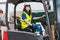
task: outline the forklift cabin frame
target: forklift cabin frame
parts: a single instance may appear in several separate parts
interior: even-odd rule
[[[49,19],[48,12],[48,10],[45,2],[46,0],[42,0],[42,4],[43,4],[46,16],[48,29],[49,39],[52,40],[51,31]],[[6,5],[6,25],[9,31],[10,30],[9,27],[8,22],[7,18],[8,20],[8,6],[9,0],[7,0]],[[19,3],[23,3],[21,2],[18,3],[18,2],[15,4],[13,5],[15,5],[14,10],[14,28],[16,25],[16,7]],[[49,1],[47,0],[48,4],[49,4]],[[32,1],[27,1],[30,2],[34,2]],[[26,2],[25,0],[23,1]],[[36,0],[35,2],[37,2]],[[23,0],[21,0],[21,1],[22,1]],[[10,1],[10,3],[11,3],[11,2]],[[15,27],[15,29],[16,29],[16,28]]]

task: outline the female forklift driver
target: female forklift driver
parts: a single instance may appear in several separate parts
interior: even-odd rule
[[[34,27],[32,23],[31,24],[32,19],[35,20],[39,19],[43,17],[45,17],[45,15],[44,15],[41,17],[34,17],[32,14],[30,5],[25,5],[22,13],[20,17],[20,21],[22,30],[25,30],[23,31],[32,29],[32,32],[34,32],[34,30],[37,30],[41,35],[42,30],[38,27]],[[35,28],[36,28],[37,29],[35,29]]]

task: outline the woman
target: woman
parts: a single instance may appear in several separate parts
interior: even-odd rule
[[[34,17],[32,14],[31,8],[30,5],[25,5],[22,13],[20,17],[20,21],[22,30],[28,30],[32,29],[32,32],[34,30],[38,30],[40,34],[41,31],[39,27],[35,27],[34,25],[34,28],[32,22],[31,24],[32,19],[35,20],[39,19],[43,17],[45,17],[45,15],[44,15],[41,17]]]

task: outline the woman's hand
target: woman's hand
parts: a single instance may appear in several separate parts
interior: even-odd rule
[[[32,24],[29,25],[32,26]]]
[[[45,15],[43,15],[42,18],[47,16]]]

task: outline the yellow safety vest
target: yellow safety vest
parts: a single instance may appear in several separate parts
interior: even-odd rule
[[[20,18],[21,28],[24,29],[28,27],[30,25],[26,23],[22,18],[22,14],[25,14],[26,16],[26,20],[28,20],[31,24],[32,16],[31,14],[30,16],[25,12],[23,12],[20,16]]]

